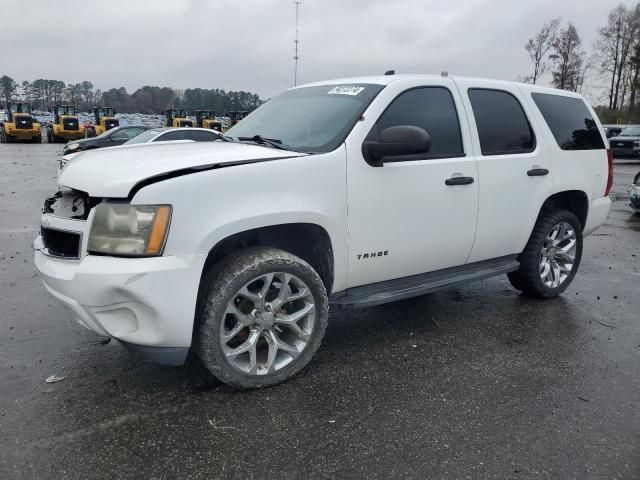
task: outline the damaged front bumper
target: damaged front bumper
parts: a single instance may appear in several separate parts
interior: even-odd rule
[[[48,200],[41,221],[41,233],[33,243],[35,263],[47,291],[59,300],[77,322],[98,334],[115,338],[130,348],[141,351],[145,356],[159,363],[175,365],[183,363],[191,344],[198,289],[206,255],[186,255],[140,258],[127,258],[87,254],[87,246],[94,210],[76,193],[63,193]]]

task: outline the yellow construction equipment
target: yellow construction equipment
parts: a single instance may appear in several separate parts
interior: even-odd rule
[[[49,109],[54,115],[53,123],[48,125],[47,130],[47,137],[48,143],[63,143],[69,140],[75,140],[84,138],[85,134],[84,126],[80,124],[77,114],[75,106],[69,105],[57,105]]]
[[[170,127],[193,127],[193,122],[188,118],[185,109],[171,109],[161,112],[166,116],[167,120],[165,126]]]
[[[245,111],[230,111],[228,114],[229,120],[230,118],[229,123],[227,128],[231,128],[239,122],[248,115],[249,112]]]
[[[11,143],[17,141],[28,141],[38,143],[42,143],[41,129],[41,125],[31,114],[31,108],[29,103],[21,102],[11,102],[6,105],[6,110],[7,120],[0,123],[0,143]]]
[[[197,127],[202,128],[208,128],[216,130],[221,132],[223,128],[222,122],[216,120],[216,116],[214,111],[208,110],[195,110],[196,122]]]
[[[115,116],[115,112],[114,108],[110,107],[95,107],[93,111],[95,119],[95,134],[99,135],[112,128],[119,126],[119,120]]]

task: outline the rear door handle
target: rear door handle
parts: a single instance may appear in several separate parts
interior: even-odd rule
[[[445,184],[449,186],[462,185],[472,184],[474,182],[474,178],[472,177],[456,176],[445,180]]]
[[[532,176],[546,176],[549,172],[549,170],[544,168],[534,168],[527,171],[527,175],[531,177]]]

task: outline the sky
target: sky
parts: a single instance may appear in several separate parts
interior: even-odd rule
[[[35,0],[28,2],[1,2],[0,13],[5,32],[0,63],[0,75],[9,75],[17,81],[51,78],[73,83],[88,80],[101,89],[124,86],[131,92],[144,85],[167,86],[180,89],[199,87],[252,91],[265,99],[293,85],[294,69],[295,6],[293,0],[125,0],[64,1]],[[531,65],[524,46],[528,38],[554,16],[575,23],[587,52],[592,52],[598,29],[606,23],[608,12],[621,2],[610,0],[301,0],[300,10],[298,84],[333,78],[377,74],[393,68],[398,73],[439,73],[445,70],[451,75],[467,75],[512,80],[530,73]],[[592,77],[587,93],[595,104],[602,92]]]

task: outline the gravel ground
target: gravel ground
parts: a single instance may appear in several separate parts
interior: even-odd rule
[[[53,191],[59,145],[1,145],[0,155],[0,479],[181,478],[467,478],[640,479],[640,215],[633,215],[623,196],[640,164],[617,164],[614,192],[617,198],[606,225],[585,241],[584,259],[575,282],[561,298],[540,302],[517,295],[503,276],[415,299],[359,311],[332,313],[324,344],[311,365],[287,384],[260,391],[236,392],[214,381],[196,361],[178,369],[147,364],[131,356],[114,341],[108,342],[74,323],[60,305],[47,294],[35,270],[30,245],[37,232],[42,200]],[[48,385],[44,379],[55,374],[65,379]]]

